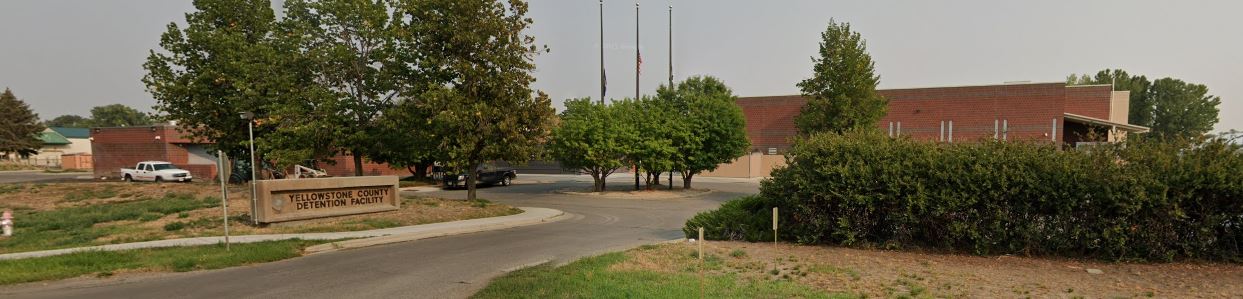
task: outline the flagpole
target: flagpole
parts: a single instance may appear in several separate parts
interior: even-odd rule
[[[601,82],[600,88],[601,96],[598,102],[602,105],[604,104],[606,89],[606,81],[604,63],[604,59],[603,16],[603,0],[599,0],[599,12],[600,16],[599,20],[600,24],[600,60]]]
[[[639,92],[640,84],[639,82],[640,78],[641,56],[639,48],[639,1],[637,0],[635,2],[636,37],[635,41],[636,47],[636,70],[635,93],[635,101],[638,102],[640,97]],[[639,164],[635,164],[635,190],[640,190],[640,169]]]
[[[673,91],[674,86],[673,59],[673,44],[672,17],[672,5],[670,0],[670,5],[668,6],[669,20],[669,79],[669,83],[668,87],[670,91]],[[668,184],[667,189],[672,190],[674,182],[672,181],[673,177],[673,169],[669,170]]]

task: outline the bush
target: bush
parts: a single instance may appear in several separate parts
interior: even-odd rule
[[[687,238],[698,238],[698,228],[704,227],[704,239],[719,240],[731,240],[760,241],[772,239],[771,224],[771,210],[773,206],[761,196],[746,196],[723,203],[721,207],[716,210],[702,212],[689,219],[684,228]]]
[[[782,236],[801,243],[881,246],[889,248],[922,247],[985,254],[1022,254],[1090,257],[1117,260],[1173,260],[1178,259],[1243,260],[1243,149],[1223,139],[1210,139],[1187,143],[1136,139],[1124,145],[1101,146],[1086,150],[1060,150],[1046,143],[980,141],[976,143],[946,144],[889,138],[876,133],[819,134],[797,143],[788,154],[788,166],[774,171],[762,184],[760,198],[744,200],[780,206],[783,212]],[[687,223],[704,223],[735,228],[769,217],[764,209],[742,209],[728,203],[719,210],[700,214]],[[734,232],[727,234],[749,236],[760,232]],[[716,219],[727,215],[734,220]]]

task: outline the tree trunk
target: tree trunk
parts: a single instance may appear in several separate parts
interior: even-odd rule
[[[634,166],[634,190],[636,191],[640,190],[640,173],[641,171],[638,163],[637,162]]]
[[[691,189],[691,185],[693,176],[695,174],[688,174],[683,177],[684,189],[687,190]]]
[[[352,151],[353,155],[354,169],[354,176],[362,176],[363,172],[362,167],[363,163],[361,154],[361,150],[356,150]]]
[[[673,179],[673,170],[671,170],[669,171],[668,184],[668,190],[672,190],[674,182]]]
[[[414,175],[417,180],[426,180],[428,177],[428,173],[427,169],[429,168],[431,163],[425,163],[421,162],[415,164],[416,170]]]
[[[660,183],[660,172],[649,172],[649,176],[652,176],[653,178],[653,182],[655,185],[659,185]]]
[[[476,200],[476,188],[477,172],[473,170],[478,167],[474,165],[468,173],[467,178],[467,183],[468,193],[467,200],[472,201]]]

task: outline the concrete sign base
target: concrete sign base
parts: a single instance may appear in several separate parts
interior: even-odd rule
[[[397,210],[400,206],[398,195],[398,178],[394,176],[370,176],[365,177],[314,178],[304,179],[268,180],[257,181],[257,211],[253,211],[259,223],[268,223],[357,214]]]

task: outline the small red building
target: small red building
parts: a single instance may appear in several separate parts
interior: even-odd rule
[[[91,147],[93,152],[94,176],[100,178],[119,178],[121,168],[133,167],[137,162],[153,160],[167,161],[183,169],[189,170],[195,178],[210,180],[216,178],[216,153],[210,149],[210,143],[192,140],[180,132],[172,125],[153,125],[155,126],[91,128]],[[352,156],[345,155],[334,157],[335,164],[323,163],[319,165],[331,176],[350,176],[354,174]],[[393,169],[384,164],[379,164],[364,160],[363,171],[365,175],[402,175],[408,173],[405,169]]]

